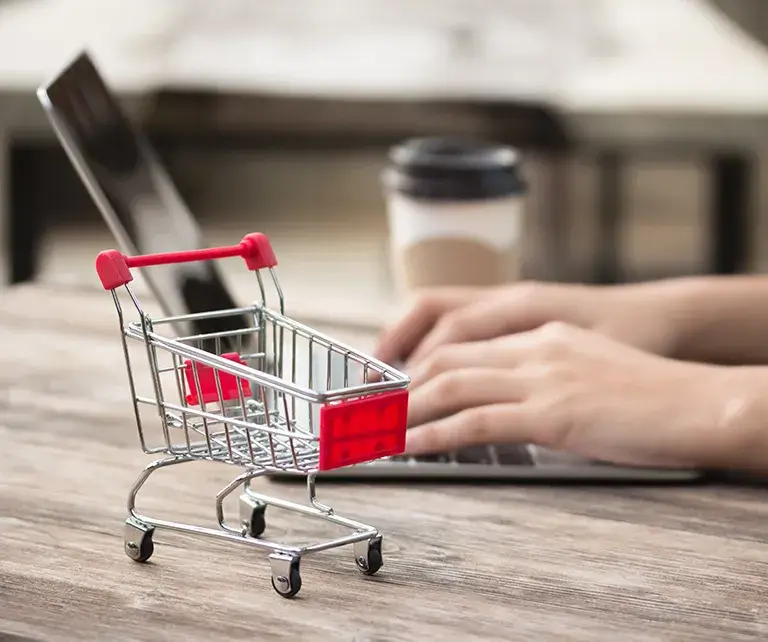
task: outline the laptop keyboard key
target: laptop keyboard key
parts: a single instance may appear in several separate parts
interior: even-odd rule
[[[497,458],[500,465],[505,466],[531,466],[536,465],[527,446],[523,445],[517,445],[503,444],[494,446],[496,452]]]
[[[458,463],[490,465],[492,462],[492,458],[488,446],[472,446],[459,450],[456,454],[456,459]]]

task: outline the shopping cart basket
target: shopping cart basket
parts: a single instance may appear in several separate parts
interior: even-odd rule
[[[234,541],[269,551],[273,588],[284,597],[295,596],[301,588],[300,561],[304,555],[351,544],[356,564],[363,573],[371,576],[382,567],[381,536],[377,529],[340,516],[316,499],[315,477],[318,472],[398,454],[404,450],[409,380],[404,374],[284,316],[284,298],[275,273],[277,262],[268,240],[263,234],[248,234],[235,246],[129,257],[113,249],[100,252],[95,266],[103,287],[111,292],[117,313],[140,444],[145,453],[165,455],[144,468],[129,492],[124,551],[136,562],[146,562],[154,552],[153,533],[159,528]],[[129,284],[133,278],[130,269],[237,256],[244,258],[247,268],[255,272],[262,300],[246,307],[154,319],[144,311]],[[136,495],[153,472],[175,464],[202,460],[232,464],[245,469],[217,494],[215,504],[219,529],[186,524],[142,515],[136,509]],[[267,505],[326,520],[353,531],[349,535],[300,547],[262,539]],[[308,505],[272,498],[252,490],[251,479],[272,472],[293,473],[307,477]],[[247,327],[198,332],[176,337],[172,328],[234,318],[248,319]],[[242,485],[237,526],[225,521],[223,501]],[[135,376],[135,361],[146,359],[150,377],[144,393],[141,378]],[[127,320],[120,300],[124,289],[135,310],[137,319]],[[268,306],[265,272],[270,276],[279,311]]]

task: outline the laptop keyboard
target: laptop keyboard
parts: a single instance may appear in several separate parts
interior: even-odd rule
[[[474,464],[512,466],[532,466],[536,464],[528,446],[522,445],[492,445],[488,446],[475,446],[462,449],[454,453],[446,454],[412,456],[408,455],[392,456],[388,461],[411,463]]]

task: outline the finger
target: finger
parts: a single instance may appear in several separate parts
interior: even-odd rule
[[[506,334],[522,332],[534,329],[550,320],[552,311],[545,307],[544,302],[531,300],[527,297],[521,295],[510,298],[488,299],[478,301],[455,310],[443,316],[419,343],[407,361],[408,368],[413,368],[439,346],[448,344],[479,341],[499,337]]]
[[[447,288],[437,290],[421,297],[405,315],[395,324],[381,333],[373,353],[376,358],[387,363],[392,363],[406,360],[414,349],[440,318],[447,312],[472,300],[474,293],[479,297],[481,291],[471,290],[467,288]]]
[[[507,443],[523,444],[535,443],[535,422],[526,404],[504,403],[471,408],[444,418],[410,429],[406,436],[406,453],[414,455],[452,452],[470,446]]]
[[[411,393],[429,381],[445,373],[456,370],[465,370],[471,368],[478,368],[491,367],[491,359],[493,350],[488,341],[453,344],[440,347],[409,371],[411,379],[409,388]],[[496,358],[500,352],[496,349]]]
[[[472,407],[511,402],[518,402],[524,399],[526,391],[523,382],[510,370],[498,369],[469,368],[447,372],[431,380],[409,394],[408,423],[412,426],[420,425]]]
[[[450,371],[471,368],[496,369],[505,369],[517,367],[530,358],[538,337],[531,333],[523,333],[494,339],[464,343],[450,344],[440,346],[410,370],[411,382],[410,387],[412,391],[423,385],[430,380]]]

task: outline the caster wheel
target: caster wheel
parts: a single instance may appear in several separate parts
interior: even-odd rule
[[[266,523],[265,514],[266,506],[262,506],[261,508],[254,509],[250,519],[248,532],[251,537],[258,538],[263,534],[266,528]]]
[[[367,541],[355,543],[355,560],[358,567],[365,575],[373,575],[377,573],[383,565],[382,546],[382,537],[379,535]]]
[[[242,494],[239,499],[240,503],[240,517],[243,533],[251,537],[256,538],[260,537],[264,532],[266,528],[265,512],[267,507],[265,503],[256,500],[246,494]]]
[[[148,561],[152,556],[154,551],[153,534],[155,529],[151,526],[148,526],[134,519],[130,518],[125,522],[125,551],[128,557],[137,562],[143,563]]]
[[[285,598],[291,598],[298,594],[302,586],[302,582],[300,572],[300,557],[279,553],[275,553],[270,556],[270,562],[272,570],[272,576],[271,580],[274,590],[280,595]]]

